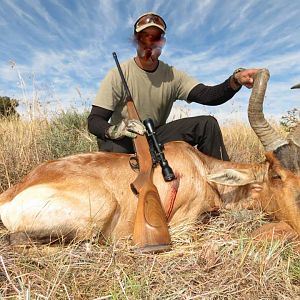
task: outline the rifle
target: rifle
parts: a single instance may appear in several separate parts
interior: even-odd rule
[[[146,136],[137,135],[137,137],[133,139],[134,146],[139,166],[139,174],[135,180],[130,185],[132,190],[138,197],[138,204],[134,223],[133,238],[134,245],[142,252],[151,252],[153,253],[165,251],[170,249],[171,240],[169,232],[165,213],[162,207],[159,194],[157,189],[153,182],[152,178],[153,174],[152,157],[149,149],[149,145]],[[134,103],[126,81],[118,60],[117,55],[114,51],[113,56],[115,61],[125,89],[128,114],[128,119],[133,119],[140,120]]]

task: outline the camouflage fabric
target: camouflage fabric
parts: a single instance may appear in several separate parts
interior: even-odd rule
[[[142,135],[146,132],[146,130],[142,122],[138,120],[122,120],[119,124],[111,126],[110,126],[106,132],[106,137],[112,139],[120,139],[126,136],[132,138],[136,138],[137,134]]]

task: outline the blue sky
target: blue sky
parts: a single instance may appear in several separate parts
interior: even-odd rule
[[[133,22],[141,14],[148,11],[155,11],[164,17],[168,27],[166,36],[167,40],[161,59],[195,77],[205,84],[217,84],[225,80],[238,67],[264,67],[270,70],[271,76],[265,102],[265,115],[277,119],[292,108],[299,108],[300,90],[290,90],[291,86],[300,82],[300,0],[193,0],[160,0],[156,1],[136,0],[123,1],[115,0],[0,0],[0,95],[20,99],[21,106],[38,100],[46,109],[90,108],[101,80],[114,63],[111,53],[117,51],[120,62],[134,56],[135,50],[131,40]],[[213,114],[221,121],[245,117],[250,90],[244,88],[231,100],[222,106],[210,107],[177,101],[175,112],[182,111],[183,115]]]

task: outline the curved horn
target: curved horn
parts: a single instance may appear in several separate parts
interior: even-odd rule
[[[292,129],[287,137],[287,140],[290,141],[291,141],[299,147],[300,147],[300,122]]]
[[[291,87],[291,89],[293,89],[300,88],[300,83],[298,84],[297,84]]]
[[[255,76],[254,81],[252,92],[249,100],[248,113],[248,118],[251,126],[254,131],[263,145],[266,151],[272,151],[278,148],[283,145],[288,144],[270,125],[266,120],[263,113],[263,103],[268,80],[270,76],[268,69],[262,69],[257,72]]]
[[[299,147],[300,147],[300,122],[298,122],[298,123],[291,131],[287,137],[287,140],[290,141],[291,141]],[[291,89],[300,88],[300,84],[298,84],[291,87]]]

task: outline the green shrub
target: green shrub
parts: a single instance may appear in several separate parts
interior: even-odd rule
[[[4,96],[0,96],[0,117],[6,117],[4,118],[13,117],[19,116],[19,115],[16,110],[16,108],[19,104],[18,101],[9,97]]]
[[[73,111],[62,112],[59,114],[49,122],[49,127],[47,128],[43,138],[43,143],[48,146],[49,151],[53,158],[57,158],[77,153],[86,152],[97,151],[95,140],[93,136],[88,133],[87,128],[87,122],[88,110],[82,113],[72,110]]]

